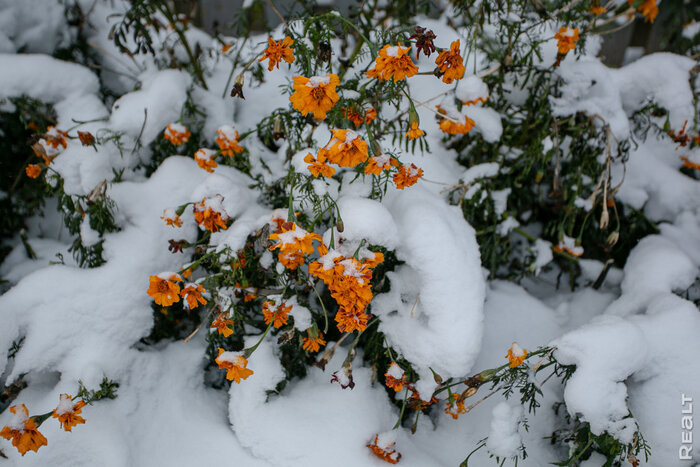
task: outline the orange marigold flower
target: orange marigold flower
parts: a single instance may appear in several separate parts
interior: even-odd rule
[[[232,48],[233,44],[232,42],[227,42],[229,43],[224,43],[222,47],[221,48],[221,53],[225,53],[227,52]]]
[[[328,286],[332,296],[339,305],[339,309],[335,317],[338,329],[342,332],[362,331],[366,329],[369,316],[364,312],[373,297],[370,283],[372,276],[372,268],[384,260],[382,253],[375,253],[372,258],[366,258],[361,261],[353,257],[346,258],[334,250],[330,250],[324,245],[319,245],[319,251],[321,258],[309,265],[309,273],[325,282]]]
[[[418,72],[418,68],[412,61],[408,53],[411,47],[402,47],[400,44],[396,46],[391,46],[386,44],[379,52],[375,62],[374,68],[368,70],[365,74],[369,77],[373,77],[382,80],[387,80],[392,79],[396,82],[412,76]]]
[[[314,76],[308,78],[301,76],[297,76],[293,78],[294,83],[293,88],[295,91],[289,99],[292,102],[293,108],[301,112],[304,117],[311,112],[316,120],[321,120],[325,119],[327,113],[335,104],[339,100],[339,96],[336,91],[336,87],[340,84],[337,74],[330,74],[324,77]]]
[[[181,219],[173,208],[168,208],[163,211],[163,216],[160,217],[166,222],[166,225],[174,227],[181,227],[183,224]]]
[[[364,117],[361,112],[355,109],[355,106],[350,106],[350,108],[343,108],[344,114],[346,119],[351,121],[355,127],[359,127],[363,123],[367,124],[376,119],[377,115],[376,109],[372,107],[367,108],[364,112]]]
[[[564,235],[562,239],[553,249],[553,251],[558,252],[566,252],[573,256],[578,257],[582,256],[584,252],[583,247],[576,245],[576,241],[572,238]]]
[[[606,8],[605,8],[601,6],[593,6],[590,11],[595,15],[598,16],[603,14],[607,12]]]
[[[557,45],[558,49],[558,53],[564,55],[576,48],[576,43],[579,39],[579,33],[578,28],[562,27],[559,32],[555,34],[554,38],[558,41]]]
[[[230,381],[234,379],[236,383],[240,383],[240,379],[246,379],[255,372],[247,368],[246,367],[248,362],[246,358],[241,355],[241,353],[237,352],[224,351],[222,348],[218,348],[219,353],[215,361],[220,369],[227,369],[226,379]]]
[[[460,414],[466,414],[465,399],[461,395],[456,397],[456,401],[453,401],[449,398],[446,403],[445,413],[449,415],[454,419],[458,419]]]
[[[422,177],[424,172],[419,168],[412,164],[410,166],[404,165],[400,166],[397,173],[393,175],[393,180],[395,184],[397,189],[403,189],[411,186],[417,183],[418,179]]]
[[[204,169],[208,172],[212,173],[218,165],[214,159],[216,155],[216,151],[209,149],[201,148],[195,153],[194,158],[200,168]]]
[[[80,416],[79,415],[82,409],[86,404],[83,400],[79,401],[74,404],[70,395],[61,393],[58,407],[53,411],[52,416],[53,418],[57,418],[61,427],[66,431],[72,431],[72,427],[76,426],[76,425],[85,423],[85,419]]]
[[[462,134],[466,134],[470,132],[473,127],[475,123],[474,121],[465,115],[464,117],[465,119],[464,123],[457,123],[453,121],[446,118],[441,120],[440,125],[440,129],[444,132],[451,135]]]
[[[642,4],[637,7],[637,11],[645,17],[645,22],[649,22],[653,23],[655,19],[658,14],[658,8],[656,0],[644,0]],[[628,5],[632,7],[635,2],[635,0],[628,0]]]
[[[410,129],[406,132],[405,137],[409,139],[410,140],[414,140],[426,134],[425,133],[424,131],[418,128],[418,122],[412,122],[411,125]]]
[[[33,179],[34,179],[38,178],[41,173],[41,166],[37,164],[30,164],[25,168],[25,172],[27,176]]]
[[[60,145],[64,150],[67,146],[68,140],[68,134],[65,132],[57,129],[52,126],[49,126],[46,133],[44,134],[43,138],[50,147],[57,149]]]
[[[326,159],[323,154],[319,153],[318,158],[316,158],[309,152],[304,158],[304,162],[309,163],[308,170],[314,177],[318,177],[320,175],[324,177],[331,177],[335,172],[335,168],[332,167],[326,164]]]
[[[353,167],[367,160],[368,156],[368,146],[366,142],[360,138],[358,134],[351,130],[331,129],[332,137],[325,147],[319,150],[319,159],[322,157],[327,160],[342,167]]]
[[[322,238],[317,234],[308,232],[303,229],[297,227],[295,223],[291,222],[287,222],[281,226],[281,231],[269,235],[269,239],[278,241],[269,250],[280,249],[279,260],[286,268],[293,270],[304,263],[304,256],[313,253],[314,249],[312,244],[313,240],[322,241]]]
[[[190,268],[188,268],[181,272],[181,276],[189,280],[192,280],[192,269]]]
[[[164,138],[168,141],[175,146],[179,146],[187,142],[190,138],[191,134],[184,125],[177,123],[172,123],[167,125],[166,129],[164,132]]]
[[[683,162],[683,167],[689,168],[691,169],[700,170],[700,164],[690,161],[687,157],[683,156],[679,157]]]
[[[448,118],[442,118],[439,125],[441,130],[445,133],[452,135],[469,133],[476,123],[467,116],[461,114],[454,109],[451,108],[445,109],[439,105],[435,107],[440,115],[444,115]],[[464,123],[460,123],[461,117],[464,117]]]
[[[403,369],[399,365],[394,362],[393,361],[385,374],[385,385],[390,388],[394,389],[395,393],[401,391],[406,383],[405,374]]]
[[[189,283],[181,290],[180,295],[184,300],[185,305],[186,303],[186,308],[191,309],[197,308],[200,304],[205,305],[208,301],[201,295],[207,292],[202,285],[194,283]]]
[[[440,52],[435,62],[438,67],[439,72],[442,73],[442,81],[447,84],[451,84],[455,79],[458,80],[464,77],[465,69],[463,63],[463,59],[460,54],[460,39],[452,42],[450,46],[450,50],[447,50]]]
[[[12,415],[8,423],[0,432],[0,436],[8,440],[12,440],[12,445],[17,448],[22,456],[29,450],[37,452],[40,447],[47,444],[46,438],[37,430],[37,426],[33,417],[29,417],[28,411],[24,403],[10,407],[10,411]]]
[[[318,352],[321,346],[325,346],[326,342],[323,338],[323,336],[317,329],[314,334],[311,330],[307,330],[308,337],[302,338],[303,344],[302,349],[311,352]]]
[[[154,300],[156,304],[166,307],[172,305],[180,300],[180,286],[175,282],[181,282],[182,278],[178,274],[170,272],[166,272],[156,275],[151,275],[149,278],[149,287],[147,292]]]
[[[222,206],[223,197],[218,194],[213,197],[208,199],[204,198],[201,203],[194,203],[193,210],[195,220],[200,227],[210,231],[213,233],[218,232],[220,229],[225,230],[227,229],[226,221],[230,219],[230,218]]]
[[[527,356],[527,351],[519,346],[516,342],[513,342],[512,345],[508,351],[506,357],[504,357],[508,359],[510,368],[514,368],[521,365]]]
[[[373,174],[378,176],[381,175],[382,171],[391,169],[391,167],[396,167],[400,165],[397,159],[385,154],[380,155],[382,156],[376,156],[370,157],[367,164],[364,169],[364,174]]]
[[[376,435],[373,441],[367,445],[374,455],[387,462],[393,464],[398,463],[402,455],[393,448],[395,444],[395,433],[393,432],[386,432]]]
[[[283,40],[275,41],[270,37],[268,37],[268,48],[264,51],[263,56],[257,61],[261,62],[267,59],[269,60],[268,65],[268,70],[272,71],[275,66],[279,69],[279,63],[283,60],[290,64],[294,62],[294,57],[292,49],[290,47],[294,42],[290,37],[286,36]]]
[[[292,310],[292,305],[286,305],[284,301],[278,305],[275,305],[266,300],[263,304],[263,314],[266,325],[272,322],[275,329],[279,328],[287,324],[289,317],[288,313]]]
[[[215,132],[219,135],[216,140],[221,150],[222,155],[232,157],[243,152],[243,148],[238,144],[239,134],[232,125],[225,125],[218,128]]]
[[[226,337],[229,337],[234,331],[228,326],[233,326],[234,322],[230,319],[226,319],[226,313],[220,313],[217,317],[212,323],[210,327],[213,329],[217,329],[218,334],[222,334]]]

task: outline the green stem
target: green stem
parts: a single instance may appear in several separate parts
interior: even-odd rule
[[[329,327],[328,318],[328,314],[322,299],[316,289],[314,284],[310,281],[312,287],[321,305],[323,311],[325,324],[324,325],[324,334],[328,332],[328,325]]]
[[[179,26],[177,21],[173,16],[169,9],[166,5],[162,4],[157,7],[166,17],[166,18],[173,27],[181,42],[185,48],[188,57],[194,68],[196,76],[205,90],[208,90],[206,82],[204,78],[202,70],[194,56],[182,29]]]
[[[404,393],[404,397],[400,413],[397,421],[393,428],[394,429],[398,429],[399,427],[404,414],[405,409],[408,395],[408,389],[405,389]]]
[[[345,18],[340,15],[333,13],[329,13],[328,15],[336,18],[350,27],[355,30],[368,46],[373,57],[376,58],[377,52],[373,44],[369,40],[353,23],[349,21]]]

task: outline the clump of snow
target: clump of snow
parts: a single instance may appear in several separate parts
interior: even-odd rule
[[[417,186],[415,190],[390,197],[384,203],[391,213],[400,236],[400,242],[396,249],[398,258],[406,263],[387,275],[392,285],[390,292],[374,297],[371,311],[381,317],[380,330],[385,333],[389,343],[420,369],[432,368],[443,376],[464,375],[471,367],[478,351],[481,334],[484,285],[474,231],[464,220],[458,208],[445,205],[440,199],[429,194]],[[452,355],[446,360],[443,355]]]
[[[499,458],[508,458],[517,456],[522,443],[522,438],[518,431],[519,424],[523,416],[523,407],[519,405],[512,406],[506,402],[501,402],[493,408],[492,415],[491,426],[488,438],[486,442],[486,446],[489,452]]]
[[[648,349],[644,342],[644,334],[638,325],[614,316],[599,316],[590,323],[557,339],[554,343],[557,348],[555,356],[560,363],[566,365],[576,365],[576,370],[566,385],[564,398],[568,412],[572,415],[580,414],[583,420],[590,423],[591,432],[597,435],[607,432],[623,443],[627,444],[632,442],[636,427],[633,419],[627,418],[629,411],[626,403],[627,395],[627,388],[624,382],[630,375],[642,369],[648,360]]]

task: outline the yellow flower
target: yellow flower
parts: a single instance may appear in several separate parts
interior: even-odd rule
[[[360,138],[358,134],[351,130],[331,129],[332,137],[325,147],[319,150],[319,159],[323,158],[342,167],[353,167],[367,160],[368,156],[368,146],[366,142]]]
[[[213,322],[212,321],[211,328],[213,329],[217,329],[217,332],[224,335],[224,337],[229,337],[234,331],[228,327],[229,325],[233,326],[234,322],[230,319],[226,319],[226,314],[221,312]]]
[[[72,427],[76,426],[76,425],[85,423],[85,419],[80,416],[82,408],[87,404],[81,400],[74,404],[72,402],[72,397],[67,394],[61,394],[58,407],[53,411],[52,416],[53,418],[57,418],[61,427],[66,431],[72,431]]]
[[[396,82],[412,76],[418,72],[418,68],[412,61],[408,53],[411,47],[402,47],[400,44],[396,46],[391,46],[387,44],[380,50],[376,59],[374,67],[366,72],[367,77],[373,77],[382,80],[387,80],[392,79]]]
[[[214,159],[216,155],[216,151],[209,149],[201,148],[195,153],[194,158],[200,168],[204,169],[208,172],[212,173],[218,165]]]
[[[205,305],[207,302],[207,300],[203,298],[202,294],[207,292],[202,285],[193,283],[188,283],[179,294],[184,299],[188,309],[192,309],[197,308],[200,304]]]
[[[557,45],[558,49],[558,53],[564,55],[576,48],[576,43],[579,39],[579,33],[578,28],[562,27],[559,32],[555,34],[554,38],[558,41]]]
[[[335,172],[334,168],[326,164],[326,159],[323,154],[319,153],[318,158],[316,158],[309,152],[304,158],[304,162],[309,163],[308,170],[314,177],[318,177],[320,175],[324,177],[331,177]]]
[[[231,125],[225,125],[220,127],[215,131],[219,135],[216,140],[216,141],[220,148],[222,155],[232,157],[235,155],[243,152],[243,148],[238,144],[239,134]]]
[[[156,304],[166,307],[172,305],[180,300],[180,286],[175,282],[181,282],[182,280],[178,274],[166,272],[158,275],[151,275],[149,278],[149,288],[147,292],[154,300]]]
[[[393,180],[395,184],[397,189],[403,189],[411,186],[417,183],[418,179],[422,177],[424,172],[419,168],[412,164],[410,166],[402,165],[399,168],[397,173],[393,175]]]
[[[226,369],[227,371],[226,377],[229,381],[234,380],[239,384],[241,379],[246,379],[255,372],[246,368],[248,362],[246,358],[236,352],[225,352],[222,348],[218,348],[219,353],[215,361],[218,365],[220,369]]]
[[[37,452],[40,447],[47,444],[46,438],[37,430],[37,426],[33,417],[29,417],[28,410],[24,404],[14,406],[10,407],[10,411],[13,415],[8,424],[0,432],[0,436],[8,440],[12,439],[12,445],[16,447],[23,457],[29,450]]]
[[[283,40],[275,41],[270,37],[267,39],[268,43],[268,48],[264,51],[263,56],[257,61],[261,62],[267,59],[269,60],[268,65],[268,70],[272,71],[275,66],[279,69],[279,62],[283,60],[290,64],[295,60],[292,49],[290,47],[294,42],[290,37],[286,36]]]
[[[222,203],[223,199],[220,195],[216,195],[210,199],[204,198],[201,203],[194,204],[193,209],[194,216],[197,223],[201,227],[214,233],[219,231],[220,229],[225,230],[227,229],[226,221],[230,219],[230,218],[223,208]]]
[[[658,14],[658,8],[656,0],[645,0],[642,4],[637,7],[637,11],[644,16],[645,22],[649,22],[653,23],[655,19]],[[628,5],[632,6],[636,0],[628,0]]]
[[[187,142],[190,138],[191,134],[184,125],[177,123],[168,124],[166,129],[164,132],[164,138],[169,141],[175,146],[178,146]]]
[[[30,164],[25,168],[25,172],[27,176],[33,179],[36,179],[41,173],[41,166],[37,164]]]
[[[299,110],[304,117],[311,112],[316,120],[321,120],[325,119],[326,115],[339,99],[336,89],[340,82],[337,74],[330,74],[324,77],[314,76],[308,78],[301,76],[297,76],[293,78],[294,83],[293,88],[295,91],[289,99],[292,103],[294,109]]]
[[[275,329],[279,328],[287,324],[289,317],[288,313],[292,310],[292,305],[286,305],[284,301],[278,305],[275,305],[266,300],[263,304],[263,310],[262,308],[265,324],[270,324],[271,321]]]
[[[424,131],[418,128],[418,122],[411,122],[411,127],[407,132],[405,136],[410,140],[414,140],[426,134]]]
[[[510,363],[510,368],[514,368],[521,365],[527,356],[527,351],[519,346],[516,342],[513,342],[511,347],[508,351],[506,357]]]
[[[166,223],[166,225],[174,227],[181,227],[183,224],[181,219],[174,209],[170,208],[164,210],[162,218]]]

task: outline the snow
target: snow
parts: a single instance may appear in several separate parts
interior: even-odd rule
[[[139,76],[142,85],[141,89],[127,94],[115,101],[110,118],[110,126],[117,131],[122,131],[134,138],[138,138],[142,144],[147,144],[154,140],[159,132],[163,131],[167,125],[172,123],[172,117],[180,114],[181,108],[187,97],[186,92],[192,80],[187,72],[172,70],[165,70],[161,71],[148,71]]]
[[[518,431],[518,427],[523,415],[523,407],[519,405],[512,406],[505,402],[500,402],[492,411],[493,417],[491,422],[491,426],[486,446],[490,453],[500,458],[508,458],[517,456],[519,449],[522,444],[522,439]]]
[[[479,253],[473,229],[466,223],[457,208],[447,206],[437,197],[428,195],[419,185],[414,190],[392,197],[386,204],[394,219],[402,240],[396,248],[397,256],[406,263],[387,275],[392,284],[391,290],[374,298],[371,312],[381,317],[380,330],[385,333],[389,343],[420,369],[427,371],[429,366],[444,377],[462,375],[473,366],[481,338],[484,285],[479,262]],[[453,355],[452,359],[444,360],[443,355]]]

